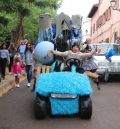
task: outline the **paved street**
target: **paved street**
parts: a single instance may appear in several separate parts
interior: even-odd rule
[[[114,82],[102,83],[101,85],[101,89],[102,90],[98,91],[95,84],[93,85],[94,93],[92,96],[93,108],[93,114],[91,120],[80,120],[78,116],[64,117],[49,117],[43,120],[37,120],[34,118],[33,109],[33,103],[34,97],[35,97],[33,92],[31,92],[31,88],[29,88],[25,86],[25,82],[21,84],[21,88],[15,88],[11,90],[6,94],[2,97],[0,97],[0,129],[4,127],[7,129],[119,129],[120,127],[120,100],[119,102],[120,94],[120,82],[116,82],[112,81]]]

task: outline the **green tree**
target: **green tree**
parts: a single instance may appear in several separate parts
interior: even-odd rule
[[[30,38],[31,41],[33,41],[37,38],[39,27],[39,15],[43,13],[49,12],[53,16],[55,17],[56,13],[56,10],[60,5],[62,1],[60,0],[0,0],[0,16],[2,19],[1,21],[6,20],[6,22],[0,22],[0,30],[2,33],[3,26],[6,26],[8,33],[11,32],[13,42],[16,42],[17,45],[19,41],[22,38],[24,38],[24,34],[26,34],[28,38]],[[1,36],[0,34],[0,40],[1,38],[2,34]]]

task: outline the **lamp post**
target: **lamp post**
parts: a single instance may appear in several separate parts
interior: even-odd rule
[[[118,2],[120,1],[117,0],[112,0],[110,1],[111,7],[114,11],[115,10],[120,11]]]

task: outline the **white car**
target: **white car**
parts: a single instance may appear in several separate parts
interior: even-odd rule
[[[98,66],[97,73],[100,74],[104,74],[104,80],[107,81],[108,81],[109,75],[112,74],[120,74],[120,44],[112,43],[98,43],[100,44],[96,44],[97,48],[101,49],[99,50],[101,51],[97,54],[93,56],[95,62]],[[109,49],[114,49],[116,53],[117,54],[111,57],[111,61],[110,61],[105,57],[107,56],[105,56]]]

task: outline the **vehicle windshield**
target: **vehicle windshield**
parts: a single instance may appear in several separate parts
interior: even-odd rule
[[[97,43],[97,48],[101,50],[100,51],[97,55],[105,55],[108,51],[110,49],[114,49],[118,56],[119,54],[120,56],[120,44],[116,44],[110,43],[112,44],[108,43],[104,44],[105,43],[99,43],[98,45]]]

